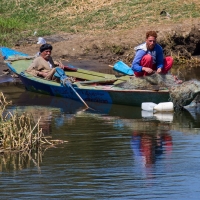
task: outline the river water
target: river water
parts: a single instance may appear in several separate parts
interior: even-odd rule
[[[159,113],[153,114],[142,111],[140,107],[134,107],[115,105],[98,104],[87,102],[94,110],[85,110],[84,105],[80,102],[33,93],[26,91],[23,86],[18,85],[16,86],[0,86],[0,90],[3,91],[8,100],[12,100],[13,104],[7,108],[10,110],[15,110],[20,113],[27,112],[32,113],[36,120],[41,116],[41,120],[40,124],[45,134],[50,136],[54,139],[62,140],[68,142],[54,146],[50,146],[42,150],[31,155],[10,153],[0,155],[0,177],[1,181],[0,190],[1,199],[143,199],[174,199],[178,200],[189,199],[199,199],[200,193],[200,117],[200,108],[190,108],[190,111],[186,111],[164,114]]]
[[[80,102],[33,93],[26,91],[22,85],[16,85],[6,86],[1,84],[0,89],[4,94],[8,100],[12,100],[12,105],[8,107],[8,110],[20,113],[26,112],[31,113],[36,121],[41,116],[40,124],[46,136],[50,136],[54,139],[65,141],[64,143],[54,146],[48,146],[40,151],[30,155],[26,154],[7,153],[0,155],[0,176],[1,180],[0,191],[1,199],[143,199],[169,199],[178,200],[199,199],[200,193],[200,158],[199,154],[200,150],[200,106],[196,107],[192,107],[188,110],[172,113],[151,113],[142,111],[140,107],[133,107],[117,105],[110,105],[87,102],[90,107],[95,110],[85,109],[84,105]],[[199,80],[200,75],[199,68],[181,72],[187,80],[194,78]]]

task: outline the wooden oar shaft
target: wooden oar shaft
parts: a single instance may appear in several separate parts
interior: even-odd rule
[[[61,81],[62,79],[63,85],[67,86],[66,85],[71,88],[78,97],[84,104],[88,109],[89,107],[86,103],[77,92],[73,87],[71,84],[72,83],[67,80],[67,76],[65,74],[64,70],[59,68],[56,68],[56,73],[53,75],[57,74],[57,75],[60,79]],[[60,64],[62,64],[61,61]]]
[[[74,92],[84,104],[88,109],[89,107],[86,103],[76,91],[71,84],[69,85]]]

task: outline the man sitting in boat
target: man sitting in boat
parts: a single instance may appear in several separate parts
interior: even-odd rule
[[[51,56],[51,52],[53,48],[50,44],[44,43],[46,44],[41,45],[40,50],[40,55],[34,59],[30,66],[28,67],[27,72],[35,76],[38,76],[43,77],[46,79],[50,80],[54,79],[55,67],[57,66],[63,69],[64,67],[61,63],[57,63],[53,62],[53,60]]]
[[[139,77],[144,76],[150,75],[156,71],[157,73],[161,73],[165,74],[171,69],[173,62],[173,58],[169,56],[164,58],[163,54],[163,50],[161,46],[156,42],[157,37],[157,33],[154,31],[148,31],[146,34],[146,42],[141,44],[133,49],[137,50],[136,51],[136,54],[132,63],[131,67],[134,72],[135,76]]]

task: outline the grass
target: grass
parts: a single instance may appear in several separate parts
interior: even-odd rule
[[[199,0],[184,1],[180,0],[162,0],[158,1],[150,0],[114,0],[116,1],[108,0],[28,0],[24,1],[20,0],[0,0],[0,45],[12,46],[15,42],[23,37],[31,36],[37,29],[37,35],[40,36],[47,35],[62,31],[75,33],[79,32],[83,33],[101,31],[108,31],[112,29],[118,30],[134,28],[142,24],[151,23],[171,23],[184,21],[184,19],[200,17],[200,4]],[[161,17],[160,13],[163,9],[171,15],[170,20]]]

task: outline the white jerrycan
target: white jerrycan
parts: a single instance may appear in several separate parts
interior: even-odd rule
[[[174,107],[172,102],[162,102],[164,103],[160,103],[154,107],[154,111],[158,111],[162,112],[162,111],[166,112],[170,112],[174,111]]]
[[[142,106],[142,110],[149,111],[153,111],[155,106],[157,105],[157,104],[150,102],[146,102],[142,103],[142,104],[141,108]]]
[[[172,102],[165,102],[157,104],[150,102],[143,102],[141,108],[142,106],[142,110],[148,111],[161,112],[170,112],[174,111],[174,107]]]

